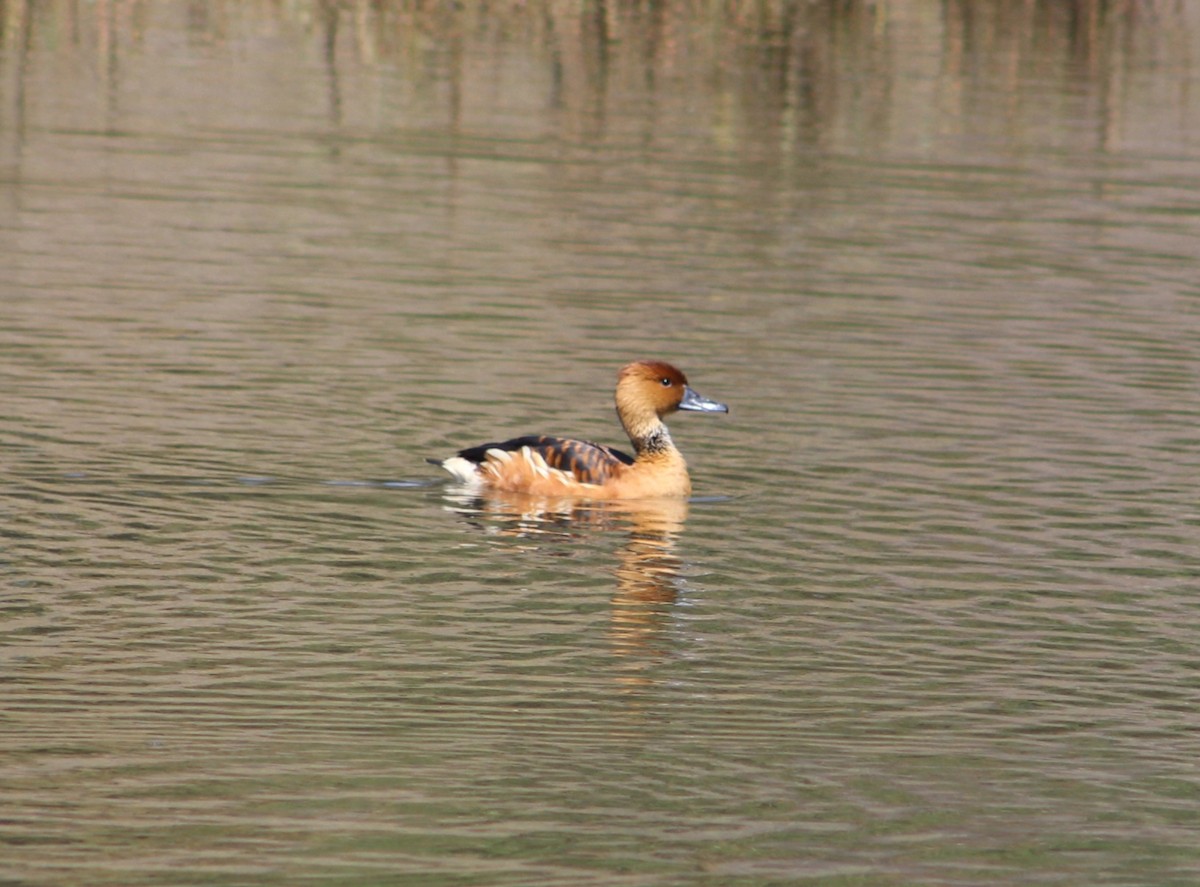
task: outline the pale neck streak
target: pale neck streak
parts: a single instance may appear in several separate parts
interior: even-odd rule
[[[655,414],[650,416],[631,419],[623,415],[620,418],[638,457],[653,457],[677,452],[667,427]]]

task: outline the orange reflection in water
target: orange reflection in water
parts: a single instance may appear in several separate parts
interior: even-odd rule
[[[613,654],[621,658],[625,670],[618,680],[635,688],[652,682],[640,673],[670,652],[663,639],[682,583],[683,563],[675,548],[689,513],[687,500],[642,500],[603,502],[574,499],[534,497],[522,494],[489,491],[485,494],[447,492],[447,498],[454,510],[489,533],[509,539],[521,547],[538,548],[555,543],[589,541],[608,533],[625,537],[614,553],[613,573],[617,583],[612,597],[609,636]]]

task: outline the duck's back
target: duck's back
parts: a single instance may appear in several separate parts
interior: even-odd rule
[[[634,458],[612,447],[588,441],[540,435],[530,435],[499,442],[488,443],[462,450],[443,465],[465,481],[474,478],[487,480],[491,486],[514,489],[529,489],[532,480],[538,486],[549,484],[601,486],[617,477],[624,467],[634,464]]]

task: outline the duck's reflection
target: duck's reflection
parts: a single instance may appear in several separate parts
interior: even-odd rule
[[[688,515],[688,501],[680,499],[598,502],[568,498],[550,498],[490,491],[485,494],[448,492],[446,497],[451,508],[481,530],[536,549],[549,544],[588,540],[607,533],[625,536],[615,553],[614,575],[617,583],[612,597],[609,636],[613,652],[621,659],[622,673],[619,679],[633,687],[651,683],[641,673],[670,652],[665,636],[683,585],[683,565],[675,547]]]

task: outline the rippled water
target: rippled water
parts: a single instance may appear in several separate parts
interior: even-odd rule
[[[0,880],[7,884],[1193,884],[1200,881],[1200,655],[1197,344],[1200,339],[1200,169],[1193,5],[1075,6],[1100,18],[1071,25],[1041,5],[1029,21],[986,4],[848,6],[844,18],[798,24],[788,40],[704,40],[669,10],[653,29],[612,12],[610,42],[588,42],[594,22],[510,10],[456,25],[416,10],[67,4],[5,7],[0,125],[0,365],[4,408],[0,417]],[[613,505],[462,496],[423,461],[489,438],[528,432],[573,433],[622,446],[610,401],[616,367],[640,355],[674,360],[729,416],[677,416],[672,431],[693,466],[693,502]]]

